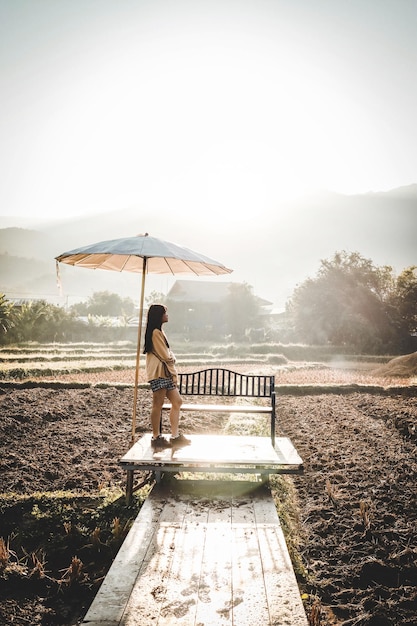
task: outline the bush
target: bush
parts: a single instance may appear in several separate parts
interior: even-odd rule
[[[285,356],[281,355],[269,355],[267,358],[267,363],[277,365],[284,365],[288,363],[288,359]]]

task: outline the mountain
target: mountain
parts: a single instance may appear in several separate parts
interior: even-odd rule
[[[322,191],[291,201],[277,203],[268,211],[254,208],[253,213],[221,214],[203,210],[185,218],[165,211],[151,213],[137,207],[69,220],[36,223],[32,220],[29,228],[8,227],[0,229],[0,291],[9,296],[58,296],[54,258],[65,251],[99,241],[148,232],[152,235],[175,242],[219,260],[235,272],[226,279],[253,285],[255,294],[283,307],[297,284],[316,274],[321,260],[329,258],[338,250],[356,251],[380,266],[389,264],[398,273],[408,266],[417,264],[416,242],[417,238],[417,184],[385,192],[345,195]],[[73,301],[91,295],[94,291],[107,290],[137,299],[139,291],[138,275],[74,268],[60,264],[60,272],[65,296]],[[148,290],[168,291],[175,278],[165,278],[163,284],[150,276],[147,282]]]

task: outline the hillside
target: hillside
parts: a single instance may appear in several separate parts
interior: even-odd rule
[[[57,295],[54,257],[67,250],[98,241],[148,232],[158,237],[173,241],[217,259],[233,269],[232,280],[239,282],[246,282],[254,287],[256,294],[282,307],[296,285],[316,273],[322,259],[330,257],[337,250],[357,251],[377,265],[391,265],[397,273],[406,267],[417,263],[415,244],[417,233],[417,184],[386,192],[347,196],[326,192],[322,192],[276,206],[271,214],[251,216],[224,216],[223,224],[209,214],[196,213],[185,222],[177,222],[175,215],[168,218],[146,212],[138,208],[127,209],[66,221],[33,223],[31,228],[0,228],[0,291],[38,296]],[[106,289],[137,298],[137,277],[100,271],[94,272],[60,266],[65,295],[86,296],[97,290]]]

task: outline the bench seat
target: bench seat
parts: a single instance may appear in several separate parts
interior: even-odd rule
[[[237,405],[231,404],[213,404],[183,403],[181,407],[181,411],[215,412],[224,412],[266,414],[271,414],[271,406],[260,406],[244,404]],[[169,410],[172,406],[166,402],[161,409],[165,410]]]

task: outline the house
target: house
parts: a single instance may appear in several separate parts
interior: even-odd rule
[[[167,294],[166,300],[170,318],[170,331],[185,333],[191,338],[200,337],[218,337],[228,335],[243,337],[249,329],[258,328],[260,324],[260,318],[268,309],[272,308],[272,303],[253,294],[252,288],[243,283],[196,280],[177,280]]]

